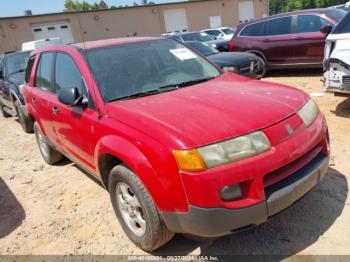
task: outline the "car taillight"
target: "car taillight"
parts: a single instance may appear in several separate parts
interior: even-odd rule
[[[233,42],[229,42],[229,50],[232,51],[233,50],[235,46]]]

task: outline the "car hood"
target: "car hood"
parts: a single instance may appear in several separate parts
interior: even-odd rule
[[[234,74],[226,73],[213,80],[174,91],[133,99],[116,101],[106,105],[106,115],[132,127],[175,149],[188,148],[193,148],[232,138],[267,127],[290,116],[303,106],[308,98],[307,94],[297,89],[281,85],[260,81],[251,80]]]
[[[217,53],[206,57],[212,62],[220,66],[221,67],[229,66],[240,67],[245,66],[249,66],[250,62],[255,60],[256,62],[257,58],[255,55],[247,53],[241,52],[220,52],[222,53]]]
[[[25,79],[25,72],[20,72],[13,74],[9,76],[9,82],[10,82],[16,86],[18,86],[24,83]]]

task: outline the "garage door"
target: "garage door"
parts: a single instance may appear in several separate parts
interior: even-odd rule
[[[250,21],[254,19],[255,18],[254,3],[253,1],[240,1],[239,4],[239,22],[242,23]]]
[[[164,10],[164,16],[166,32],[168,33],[175,32],[184,32],[188,31],[188,25],[186,9],[184,8],[181,8],[177,9],[172,9]]]
[[[58,21],[56,22],[45,23],[37,24],[32,24],[31,26],[35,41],[36,40],[38,40],[52,38],[60,38],[62,39],[64,43],[73,43],[74,39],[72,34],[71,27],[68,21]]]

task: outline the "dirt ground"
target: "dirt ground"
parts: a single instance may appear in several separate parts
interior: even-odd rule
[[[65,161],[57,166],[50,166],[44,163],[35,142],[34,135],[24,133],[17,122],[13,118],[5,119],[0,117],[0,255],[11,254],[67,254],[125,254],[129,255],[146,254],[131,243],[124,234],[114,215],[107,192],[96,182],[72,163]],[[286,211],[270,219],[267,223],[248,230],[207,242],[195,242],[178,235],[169,243],[153,254],[158,255],[216,255],[247,254],[268,254],[281,255],[286,258],[297,254],[318,255],[350,254],[350,199],[349,195],[350,167],[350,99],[326,94],[313,97],[326,117],[330,130],[332,149],[332,159],[328,175],[311,193]],[[321,74],[319,70],[272,71],[265,80],[295,86],[311,93],[322,92]]]

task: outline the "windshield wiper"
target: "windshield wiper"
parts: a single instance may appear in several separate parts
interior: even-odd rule
[[[178,84],[177,86],[180,87],[184,87],[189,86],[200,83],[208,81],[213,79],[217,77],[214,76],[213,77],[209,77],[193,80],[183,82]]]
[[[138,93],[117,98],[108,100],[107,102],[111,102],[119,100],[129,99],[141,97],[147,96],[164,92],[172,91],[178,89],[178,86],[176,85],[166,85],[158,88],[158,89],[146,91]]]
[[[175,84],[171,84],[162,86],[157,89],[153,90],[146,91],[134,94],[116,98],[108,100],[107,103],[111,102],[121,100],[129,99],[147,96],[160,93],[176,90],[180,88],[208,81],[215,78],[216,77],[208,77],[204,78],[193,80],[183,82]]]
[[[18,70],[9,74],[9,75],[13,75],[18,73],[25,72],[25,70],[23,69],[19,69],[21,70]]]

